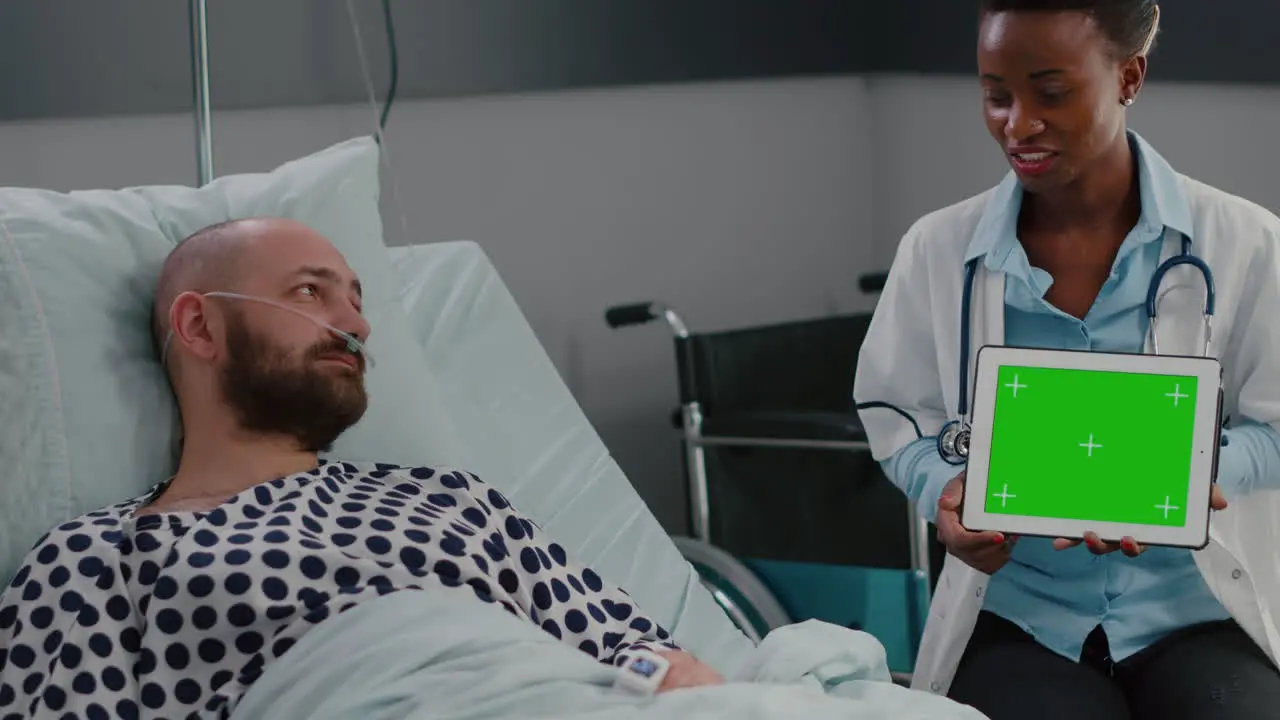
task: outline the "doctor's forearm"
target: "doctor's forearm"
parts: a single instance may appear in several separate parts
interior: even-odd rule
[[[916,504],[918,512],[930,522],[935,521],[938,501],[945,484],[960,472],[960,468],[949,464],[943,460],[937,451],[936,439],[931,437],[914,441],[881,463],[886,476]]]
[[[1259,489],[1280,489],[1280,433],[1268,424],[1246,421],[1223,432],[1229,443],[1220,449],[1218,483],[1228,499],[1237,498]]]

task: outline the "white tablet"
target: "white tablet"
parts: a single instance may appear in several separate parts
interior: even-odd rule
[[[1141,544],[1200,549],[1207,545],[1211,483],[1215,480],[1220,434],[1221,365],[1211,358],[1064,351],[988,346],[979,350],[972,399],[971,435],[961,522],[969,530],[1076,539],[1091,531],[1114,543],[1128,535]]]

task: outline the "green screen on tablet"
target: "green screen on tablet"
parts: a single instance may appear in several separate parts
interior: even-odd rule
[[[1192,461],[1197,377],[1088,370],[1000,366],[994,408],[985,512],[997,514],[1182,527],[1185,523]]]

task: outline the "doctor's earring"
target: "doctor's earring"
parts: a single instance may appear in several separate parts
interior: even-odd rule
[[[1134,101],[1134,97],[1123,97],[1120,103],[1127,107],[1133,106]]]

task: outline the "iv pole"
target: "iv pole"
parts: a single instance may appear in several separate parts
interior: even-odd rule
[[[203,186],[213,179],[212,143],[211,132],[211,110],[209,100],[209,83],[207,37],[207,17],[205,0],[189,0],[189,17],[191,34],[192,60],[192,71],[197,149],[197,165],[198,185]]]

